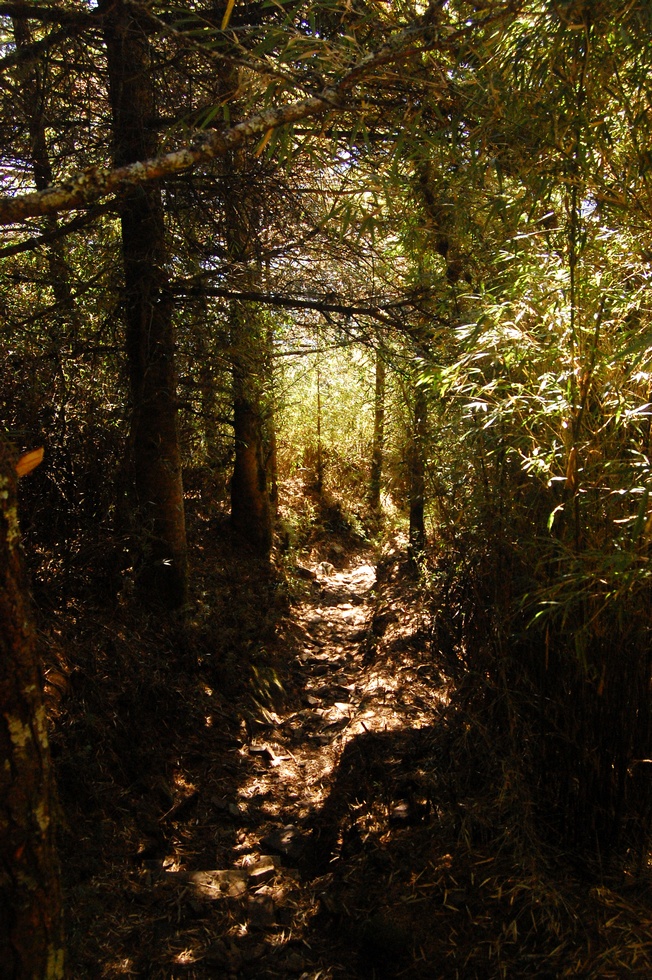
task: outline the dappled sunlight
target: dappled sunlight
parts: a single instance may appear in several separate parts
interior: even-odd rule
[[[147,0],[42,0],[2,5],[1,284],[0,407],[0,687],[5,697],[0,774],[0,867],[0,973],[37,956],[59,980],[64,948],[73,980],[517,980],[521,977],[652,978],[652,401],[652,110],[652,3],[616,0],[534,3],[331,0],[169,4]]]
[[[126,957],[107,963],[107,970],[110,971],[108,975],[127,976],[132,976],[136,975],[135,965],[131,958]]]
[[[311,847],[310,827],[329,799],[343,754],[352,743],[373,733],[383,734],[427,726],[432,723],[431,681],[420,678],[413,668],[407,676],[397,662],[373,657],[374,625],[370,598],[376,582],[375,566],[362,558],[339,570],[316,561],[314,565],[315,579],[308,596],[293,610],[293,626],[300,645],[297,668],[303,707],[285,714],[265,737],[253,740],[247,750],[253,762],[252,776],[241,786],[240,799],[258,802],[261,814],[295,828],[297,854]],[[368,833],[378,831],[378,819],[367,812],[358,817]],[[410,631],[409,615],[401,613],[399,629]]]
[[[185,950],[182,952],[177,954],[174,958],[175,963],[181,966],[189,966],[197,961],[196,953],[192,950]]]
[[[152,784],[161,801],[160,808],[138,818],[130,831],[135,863],[129,883],[136,901],[130,924],[117,927],[115,943],[128,945],[136,931],[152,949],[152,974],[163,977],[167,968],[204,976],[209,971],[256,976],[259,970],[277,971],[279,976],[336,975],[343,952],[314,946],[313,926],[324,900],[321,864],[330,875],[342,861],[350,822],[364,841],[391,841],[402,800],[391,789],[378,795],[380,783],[361,772],[360,793],[350,788],[347,776],[351,749],[371,736],[394,739],[394,734],[433,723],[426,709],[407,714],[403,705],[421,691],[411,672],[406,686],[401,662],[377,655],[383,632],[376,621],[375,568],[368,555],[340,555],[338,568],[314,555],[308,561],[314,574],[278,627],[278,649],[284,659],[268,674],[254,675],[261,685],[275,677],[284,694],[238,722],[235,714],[229,735],[223,726],[227,701],[220,696],[217,678],[202,677],[196,687],[195,726],[189,726],[185,742],[174,750],[167,779]],[[392,742],[382,743],[388,773],[397,772],[399,748]],[[320,822],[332,818],[344,834],[322,835]],[[165,940],[156,947],[159,929]]]

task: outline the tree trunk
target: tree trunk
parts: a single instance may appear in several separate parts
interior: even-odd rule
[[[376,353],[375,374],[374,422],[372,458],[371,465],[369,499],[370,507],[374,512],[379,513],[381,508],[381,493],[384,444],[385,406],[385,390],[386,368],[381,352],[377,349]]]
[[[265,446],[265,428],[262,402],[263,380],[262,372],[263,364],[260,348],[264,341],[256,327],[256,311],[252,309],[250,319],[248,304],[234,302],[232,310],[233,392],[235,455],[231,491],[233,528],[258,552],[264,555],[270,551],[272,542],[272,513],[267,486],[267,464]]]
[[[424,519],[425,497],[425,442],[427,423],[427,401],[425,389],[422,385],[416,384],[414,394],[414,410],[409,461],[410,506],[409,525],[409,551],[411,559],[416,560],[423,554],[425,544],[425,526]]]
[[[43,325],[43,334],[48,338],[47,358],[56,368],[57,377],[51,390],[49,401],[52,412],[52,419],[48,426],[48,432],[51,458],[58,450],[57,473],[63,494],[74,485],[68,454],[64,448],[70,392],[64,365],[66,347],[70,347],[81,334],[82,322],[71,285],[71,276],[64,239],[55,238],[44,246],[50,279],[49,284],[56,302],[56,308]],[[48,66],[28,57],[17,63],[17,76],[20,82],[18,96],[30,138],[31,165],[36,189],[42,191],[53,183],[54,177],[49,152],[47,135],[48,129],[56,131],[56,126],[47,118],[48,92]],[[24,54],[33,42],[28,20],[22,17],[13,17],[12,22],[17,53]],[[55,235],[60,225],[54,214],[43,218],[44,232]],[[70,536],[67,532],[60,543],[61,557],[64,563],[70,558]]]
[[[55,847],[53,822],[54,796],[45,717],[35,638],[26,594],[16,507],[16,472],[6,444],[0,439],[0,876],[0,974],[8,980],[60,980],[64,975],[63,929],[58,865]]]
[[[322,440],[322,409],[321,386],[321,373],[320,360],[317,361],[316,376],[317,390],[316,423],[317,449],[316,468],[315,489],[320,496],[323,493],[324,483],[324,462]]]
[[[125,289],[126,342],[132,403],[131,446],[135,498],[134,511],[142,536],[140,586],[144,600],[174,608],[183,605],[187,597],[187,552],[180,449],[178,436],[174,330],[172,300],[168,290],[166,236],[160,188],[150,185],[125,194],[120,205]],[[155,112],[149,40],[131,5],[121,0],[106,3],[105,29],[114,132],[114,155],[116,167],[154,156],[158,147],[150,125]]]
[[[232,300],[230,309],[235,453],[231,492],[231,511],[232,527],[263,557],[270,552],[273,536],[273,512],[268,491],[269,445],[268,441],[271,401],[269,397],[271,361],[270,350],[271,334],[255,304]],[[230,192],[225,199],[225,226],[228,249],[234,271],[233,286],[244,291],[260,286],[262,274],[260,255],[261,202],[259,190],[255,185],[256,174],[255,163],[242,151],[229,161],[226,170],[230,184]]]
[[[271,319],[265,335],[266,345],[265,349],[266,357],[266,378],[269,389],[265,422],[265,435],[267,484],[272,521],[276,519],[278,511],[279,494],[278,477],[278,451],[276,425],[276,384],[274,364],[274,328]]]
[[[266,463],[267,477],[267,482],[269,489],[269,498],[271,511],[274,518],[277,514],[279,497],[278,476],[278,457],[276,427],[273,416],[270,416],[267,421],[267,431],[266,435],[267,457]]]
[[[45,106],[47,95],[42,75],[45,69],[29,58],[23,62],[18,61],[17,72],[20,83],[19,95],[24,116],[29,130],[32,169],[36,191],[42,191],[53,183],[53,173],[50,161],[46,134],[48,123],[45,116]],[[51,285],[57,304],[69,318],[76,333],[81,325],[70,284],[70,274],[63,241],[55,239],[47,245],[46,255],[51,278]],[[14,17],[12,21],[16,50],[21,53],[28,49],[32,39],[27,18]],[[58,230],[58,220],[51,214],[44,221],[46,231],[52,233]],[[52,337],[54,351],[60,338],[57,331]]]
[[[216,380],[211,345],[207,340],[203,327],[199,325],[195,332],[196,355],[199,363],[198,380],[201,411],[202,441],[206,458],[210,466],[216,466],[222,454],[222,449],[218,432],[217,419],[219,414],[216,387]],[[204,310],[204,324],[207,320],[208,312]]]

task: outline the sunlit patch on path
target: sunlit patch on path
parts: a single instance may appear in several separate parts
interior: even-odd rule
[[[336,569],[330,562],[316,560],[300,568],[300,595],[279,627],[275,662],[286,693],[276,706],[242,722],[240,737],[214,746],[217,756],[206,755],[205,774],[196,778],[201,792],[186,794],[196,805],[197,831],[190,833],[193,820],[171,821],[189,835],[151,863],[152,909],[165,910],[165,918],[191,916],[178,937],[192,977],[212,976],[215,968],[224,976],[287,977],[353,977],[356,952],[317,925],[318,911],[328,908],[335,876],[350,875],[352,841],[381,859],[398,827],[406,827],[430,813],[427,797],[417,785],[419,764],[410,757],[416,740],[430,737],[437,698],[426,649],[421,646],[414,604],[402,583],[397,590],[378,587],[375,564],[367,554],[347,558],[342,552]],[[373,883],[378,872],[366,869],[361,880]],[[209,932],[202,930],[210,915]]]
[[[315,825],[321,813],[331,812],[333,787],[338,778],[338,767],[348,744],[408,727],[411,731],[432,724],[432,687],[428,680],[406,675],[402,667],[375,657],[373,628],[375,567],[367,558],[359,558],[339,571],[325,563],[315,566],[309,593],[293,610],[293,625],[298,643],[294,669],[301,701],[255,734],[250,743],[242,749],[250,774],[241,784],[239,803],[245,810],[255,804],[260,813],[261,825],[243,836],[242,847],[252,861],[267,851],[280,856],[285,867],[309,865]],[[277,882],[283,879],[283,870],[277,873]]]

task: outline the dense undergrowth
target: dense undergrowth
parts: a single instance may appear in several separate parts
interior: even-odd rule
[[[208,977],[212,976],[405,977],[648,976],[651,968],[649,883],[641,800],[626,780],[622,800],[609,783],[606,798],[595,797],[603,762],[574,712],[570,723],[554,707],[595,688],[595,681],[561,663],[550,623],[531,626],[531,613],[512,601],[532,573],[523,555],[489,540],[438,538],[417,568],[406,557],[404,535],[365,516],[364,506],[331,490],[323,499],[295,481],[285,485],[278,547],[271,567],[243,551],[219,505],[205,505],[206,495],[190,493],[187,502],[197,601],[175,623],[137,609],[126,572],[111,593],[93,572],[98,550],[68,549],[65,568],[53,559],[34,571],[62,819],[61,844],[74,976]],[[366,669],[391,679],[407,712],[395,731],[358,736],[348,742],[327,780],[332,801],[305,818],[306,840],[326,821],[328,838],[338,842],[337,862],[332,866],[309,847],[292,890],[295,911],[284,927],[286,958],[246,960],[247,942],[279,943],[276,926],[243,938],[235,911],[209,925],[202,907],[191,905],[175,923],[169,906],[152,906],[147,880],[172,852],[177,867],[206,868],[230,862],[237,835],[225,804],[239,782],[242,753],[284,714],[305,704],[292,624],[298,605],[313,600],[314,584],[301,570],[345,562],[374,543],[378,566],[372,618],[360,647]],[[204,957],[198,935],[205,930],[223,935],[227,953]],[[577,807],[569,813],[564,792],[576,785]],[[184,936],[191,952],[184,967],[178,953]],[[417,700],[426,723],[409,721]],[[613,841],[612,848],[588,846],[597,839]],[[586,781],[586,764],[594,766],[596,782]]]
[[[314,566],[340,564],[359,549],[374,549],[379,565],[373,618],[361,647],[369,671],[381,667],[411,702],[410,678],[428,678],[427,724],[415,729],[407,716],[397,737],[351,743],[326,779],[342,797],[328,834],[341,847],[334,871],[306,859],[296,898],[305,922],[292,921],[291,941],[313,943],[321,951],[306,975],[361,977],[611,976],[650,975],[648,842],[650,828],[649,607],[645,525],[633,527],[632,494],[586,493],[573,510],[573,496],[557,481],[548,483],[513,455],[532,446],[520,412],[505,413],[497,399],[495,425],[468,414],[464,372],[459,390],[435,404],[436,462],[429,465],[429,544],[419,563],[405,559],[405,519],[386,497],[384,515],[368,512],[363,468],[352,475],[345,455],[325,454],[325,487],[315,489],[315,460],[308,451],[283,482],[272,563],[260,561],[232,534],[224,503],[227,486],[220,471],[196,464],[184,474],[194,601],[173,618],[138,607],[135,590],[138,529],[129,523],[111,486],[88,473],[84,461],[103,446],[107,459],[121,457],[121,429],[80,425],[72,441],[23,484],[22,513],[40,628],[62,817],[61,844],[74,975],[116,977],[129,972],[110,951],[143,943],[156,967],[138,961],[137,976],[193,976],[155,950],[156,934],[130,935],[128,925],[144,877],[172,849],[182,867],[212,867],[217,860],[206,837],[181,820],[217,781],[220,800],[238,782],[241,750],[284,711],[303,702],[290,625],[298,605],[310,599]],[[630,532],[606,552],[600,542],[623,514]],[[466,411],[468,453],[456,451],[457,427]],[[223,830],[222,862],[231,861],[232,832]],[[230,970],[232,975],[257,976],[261,965]],[[196,962],[195,977],[217,975]],[[408,809],[392,822],[396,801]],[[161,914],[160,938],[172,929]]]

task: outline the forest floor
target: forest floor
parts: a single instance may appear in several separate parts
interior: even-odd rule
[[[241,718],[207,682],[211,665],[199,667],[195,695],[202,703],[187,706],[196,723],[179,742],[161,715],[171,698],[152,677],[139,697],[116,691],[116,724],[131,728],[132,747],[109,736],[94,744],[92,728],[102,729],[99,708],[72,722],[90,740],[80,748],[88,763],[85,774],[58,760],[60,782],[73,775],[70,804],[77,817],[67,829],[64,851],[68,874],[75,977],[324,977],[385,976],[414,958],[413,938],[398,909],[391,911],[393,890],[402,904],[419,901],[415,874],[392,849],[389,839],[429,817],[430,803],[419,764],[433,719],[433,705],[445,698],[445,682],[434,666],[424,663],[419,620],[402,584],[400,597],[377,604],[375,557],[367,550],[352,552],[333,540],[294,568],[296,598],[276,629],[272,656],[255,668],[250,708]],[[109,657],[130,634],[119,628],[108,644]],[[379,657],[379,642],[394,650],[394,656]]]
[[[433,648],[430,615],[399,538],[379,555],[336,537],[324,538],[290,567],[290,592],[279,595],[278,578],[229,555],[218,582],[208,560],[214,527],[193,543],[203,558],[204,592],[194,622],[175,632],[134,618],[128,607],[117,607],[108,619],[92,609],[67,607],[66,624],[77,620],[78,641],[64,653],[52,629],[49,680],[55,762],[65,820],[61,848],[67,899],[71,978],[296,978],[300,980],[409,978],[608,977],[652,975],[649,895],[636,884],[584,882],[515,842],[486,784],[492,761],[467,720],[451,725],[448,706],[452,691],[440,651]]]

